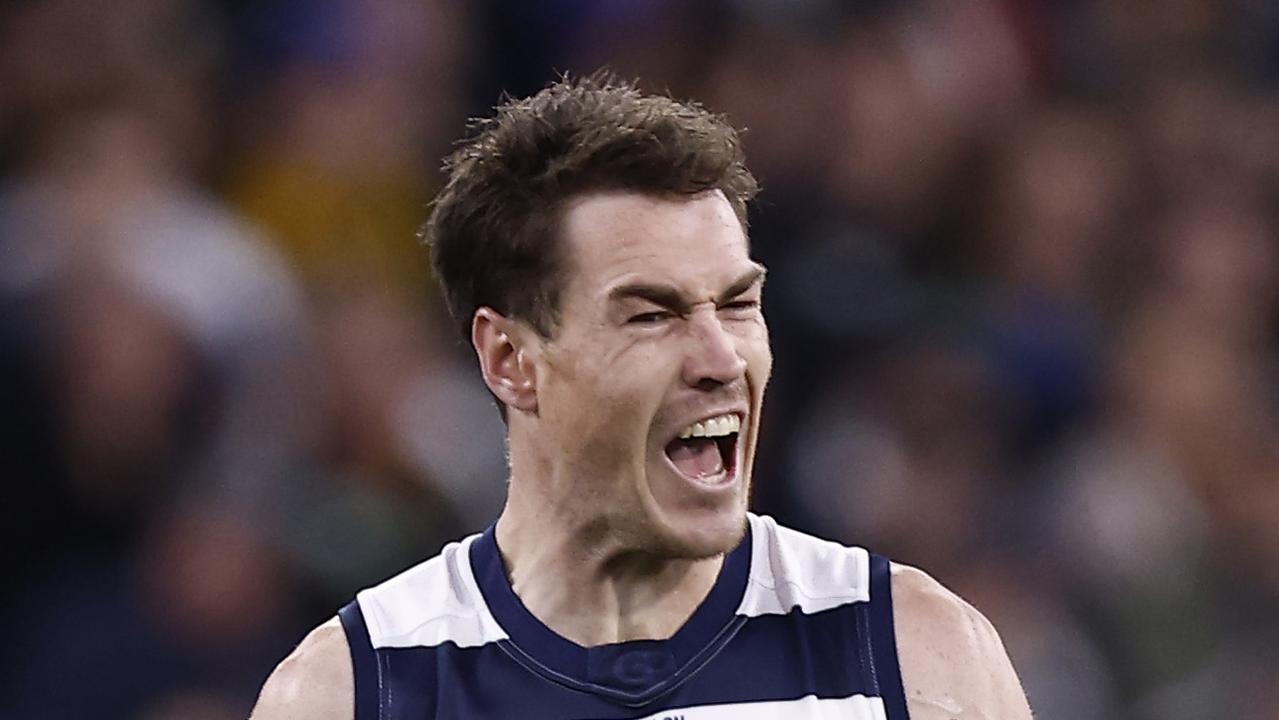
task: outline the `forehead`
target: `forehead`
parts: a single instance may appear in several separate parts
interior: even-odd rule
[[[602,291],[618,283],[640,279],[672,283],[690,292],[719,291],[718,285],[734,280],[751,267],[745,233],[730,203],[718,190],[690,197],[668,197],[629,192],[592,193],[570,202],[563,219],[562,235],[571,268],[569,284],[585,285],[587,290]]]

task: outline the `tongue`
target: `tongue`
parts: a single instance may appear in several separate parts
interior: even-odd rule
[[[677,440],[669,446],[667,452],[676,467],[684,474],[691,477],[706,477],[718,474],[724,470],[723,460],[717,443],[713,440],[705,438],[696,438],[685,440]]]

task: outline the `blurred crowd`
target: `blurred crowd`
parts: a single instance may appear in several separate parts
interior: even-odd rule
[[[999,626],[1040,720],[1279,720],[1279,4],[1265,0],[608,0],[13,0],[0,7],[0,473],[11,498],[0,506],[6,578],[0,596],[0,720],[228,720],[245,718],[262,679],[300,637],[361,589],[494,521],[505,491],[502,427],[467,352],[451,335],[417,235],[451,143],[504,93],[527,95],[557,75],[607,66],[647,88],[698,100],[746,129],[747,155],[764,188],[751,220],[752,253],[770,267],[765,303],[777,359],[765,420],[754,507],[792,525],[922,566],[970,600]]]

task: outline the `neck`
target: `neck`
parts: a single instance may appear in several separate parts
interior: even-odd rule
[[[563,637],[585,647],[643,639],[668,639],[686,622],[714,585],[724,557],[700,559],[671,558],[635,549],[611,533],[606,520],[558,517],[556,504],[531,495],[528,484],[515,477],[512,481],[506,507],[496,526],[497,541],[512,588],[528,610],[545,625]]]

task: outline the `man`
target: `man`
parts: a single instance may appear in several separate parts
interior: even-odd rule
[[[744,207],[756,190],[733,129],[701,109],[600,79],[559,82],[530,98],[506,102],[447,163],[450,178],[424,231],[451,310],[476,352],[483,378],[507,422],[510,466],[508,501],[496,525],[369,591],[309,635],[265,683],[255,720],[415,718],[811,718],[1021,720],[1031,716],[999,637],[984,617],[923,573],[852,548],[814,539],[746,511],[771,351],[760,304],[764,269],[748,257]]]

